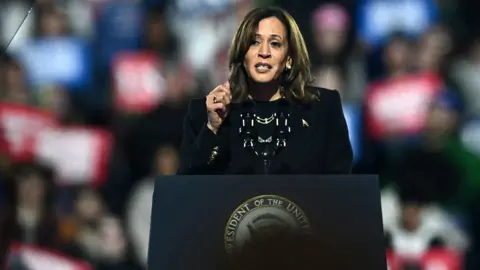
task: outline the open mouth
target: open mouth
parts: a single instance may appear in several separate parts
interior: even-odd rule
[[[255,66],[256,69],[260,71],[264,71],[272,69],[272,66],[268,64],[264,63],[257,63]]]

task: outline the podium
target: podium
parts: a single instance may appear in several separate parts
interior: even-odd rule
[[[206,270],[219,269],[219,264],[226,258],[240,250],[247,250],[249,245],[257,236],[275,229],[287,228],[319,240],[320,246],[327,247],[314,255],[320,260],[327,260],[333,257],[342,265],[335,269],[355,270],[353,269],[387,270],[381,212],[379,183],[376,176],[361,175],[335,176],[301,176],[227,175],[203,176],[183,176],[161,177],[156,180],[153,198],[148,263],[148,269],[181,270]]]

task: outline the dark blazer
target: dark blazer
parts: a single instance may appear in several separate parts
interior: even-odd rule
[[[353,153],[343,112],[339,92],[321,88],[315,88],[319,95],[319,100],[311,104],[290,104],[290,120],[291,132],[288,137],[287,146],[272,159],[267,173],[271,174],[347,174],[351,172]],[[243,146],[243,139],[239,134],[240,122],[240,106],[236,104],[231,104],[228,115],[216,135],[207,128],[207,116],[205,98],[195,99],[190,102],[187,114],[184,120],[184,127],[180,158],[180,166],[178,174],[264,174],[264,161],[260,158],[254,158]]]

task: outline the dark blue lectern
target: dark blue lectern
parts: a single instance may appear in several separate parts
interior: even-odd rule
[[[260,235],[273,231],[287,228],[313,236],[318,239],[343,262],[348,262],[341,267],[346,270],[366,269],[371,270],[386,270],[386,265],[380,199],[380,190],[377,176],[338,176],[226,176],[180,176],[159,178],[156,182],[153,200],[148,265],[148,269],[177,270],[208,270],[217,269],[219,262],[232,253],[245,248]],[[318,254],[319,259],[329,254]]]

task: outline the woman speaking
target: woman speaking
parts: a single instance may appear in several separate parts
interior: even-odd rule
[[[309,57],[304,40],[294,19],[284,10],[270,7],[254,9],[248,13],[236,32],[231,45],[229,59],[230,76],[227,83],[218,86],[208,94],[206,98],[192,100],[185,118],[179,174],[345,174],[351,171],[353,156],[346,123],[342,110],[340,97],[337,91],[308,86],[311,80]]]

